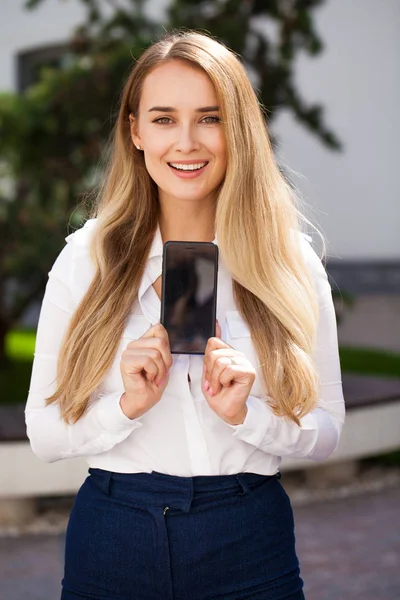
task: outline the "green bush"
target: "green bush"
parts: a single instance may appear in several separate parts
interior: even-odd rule
[[[340,347],[339,350],[342,372],[346,372],[350,373],[388,377],[395,377],[400,378],[400,354],[375,349],[351,347]]]
[[[0,370],[0,388],[1,392],[0,397],[0,404],[16,404],[25,403],[28,395],[29,386],[32,367],[32,361],[16,360],[11,362]]]

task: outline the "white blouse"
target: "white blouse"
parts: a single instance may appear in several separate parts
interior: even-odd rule
[[[235,426],[227,424],[211,410],[201,390],[203,355],[174,355],[168,384],[160,401],[140,418],[131,420],[122,411],[119,402],[124,389],[119,366],[121,354],[129,342],[138,338],[160,319],[160,301],[152,285],[161,274],[163,246],[160,231],[156,234],[136,301],[129,317],[112,366],[84,415],[76,424],[68,425],[61,419],[58,405],[45,406],[45,401],[56,389],[56,371],[58,352],[71,317],[88,288],[94,275],[94,266],[89,255],[89,243],[96,220],[86,221],[85,226],[66,238],[67,242],[51,269],[40,314],[31,383],[25,413],[28,436],[34,453],[44,461],[52,462],[73,457],[85,456],[89,466],[117,472],[158,472],[179,476],[213,475],[249,472],[272,475],[278,471],[281,457],[305,457],[320,461],[328,457],[337,447],[344,420],[345,411],[338,350],[336,321],[330,286],[322,263],[310,244],[311,237],[301,234],[301,245],[318,292],[320,315],[315,347],[313,354],[321,379],[318,407],[303,418],[300,427],[284,418],[275,416],[266,401],[268,392],[257,375],[247,402],[248,412],[243,424]],[[220,257],[218,277],[217,317],[222,329],[222,339],[245,354],[255,367],[258,363],[248,328],[238,312],[233,299],[231,276]]]

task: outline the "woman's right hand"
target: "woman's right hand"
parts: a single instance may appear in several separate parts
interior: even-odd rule
[[[160,400],[168,381],[168,372],[173,363],[167,330],[159,323],[150,328],[145,334],[136,340],[129,343],[121,357],[120,368],[125,390],[120,400],[121,407],[125,415],[132,419],[139,418]]]

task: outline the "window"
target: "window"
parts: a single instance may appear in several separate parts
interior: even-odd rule
[[[21,52],[16,56],[17,68],[17,89],[20,94],[39,79],[41,70],[45,67],[62,67],[68,59],[69,53],[69,49],[67,44],[59,44]]]

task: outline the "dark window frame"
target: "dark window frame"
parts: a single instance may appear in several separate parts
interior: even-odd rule
[[[16,64],[16,83],[17,91],[21,93],[38,80],[38,73],[41,68],[47,66],[62,66],[63,62],[69,53],[69,48],[68,43],[58,43],[29,49],[18,52],[15,58]]]

